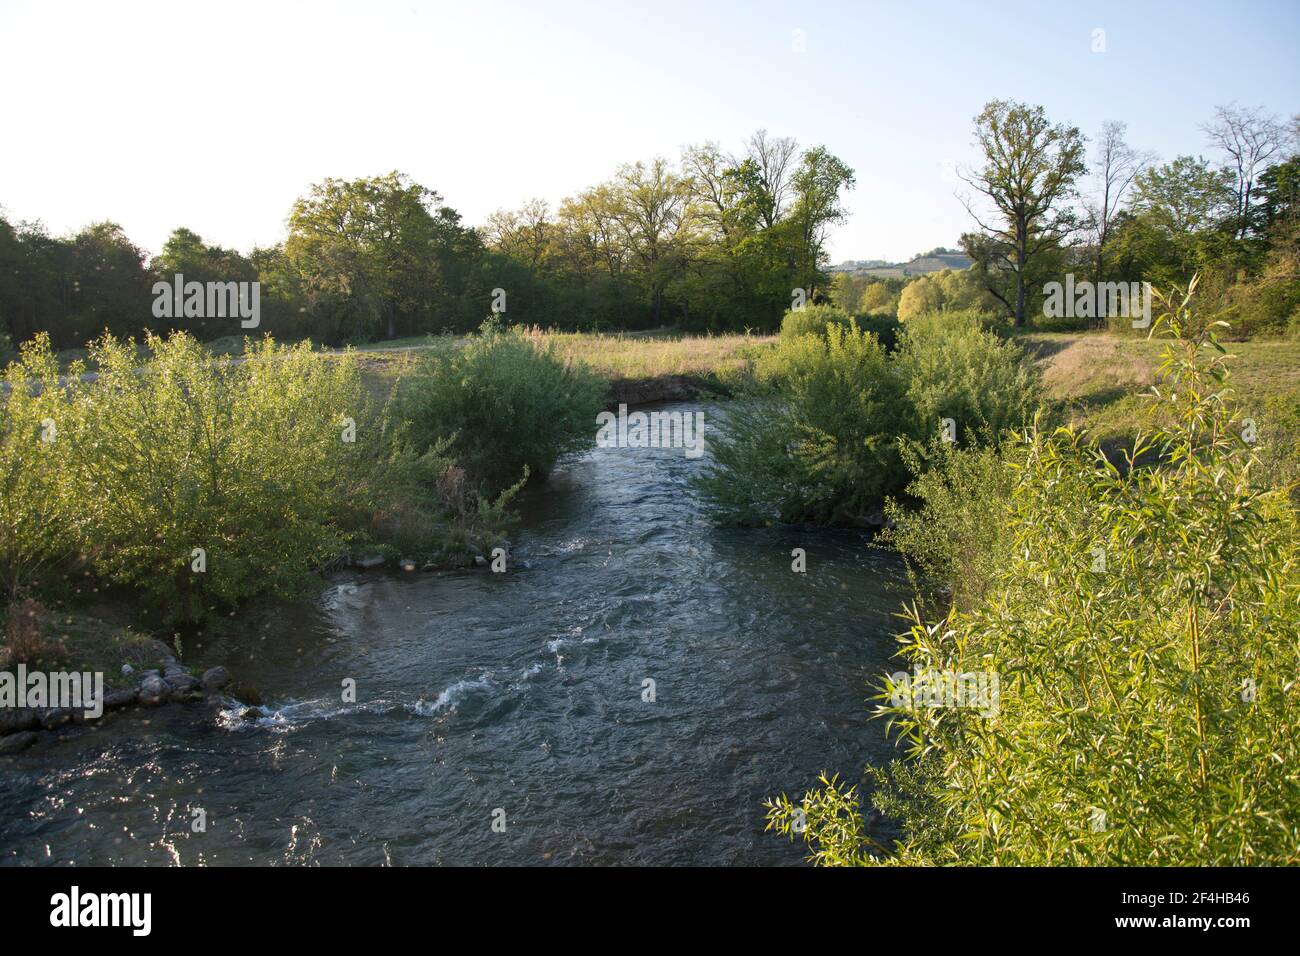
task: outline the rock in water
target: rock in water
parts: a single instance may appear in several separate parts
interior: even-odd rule
[[[168,686],[160,677],[150,676],[144,680],[140,686],[140,702],[147,706],[153,706],[162,703],[168,693]]]
[[[230,676],[225,667],[217,666],[205,671],[200,680],[201,685],[204,690],[210,692],[219,691],[230,683]]]
[[[170,692],[177,695],[184,694],[197,690],[200,686],[199,680],[187,673],[182,672],[177,674],[171,674],[166,677],[164,682]]]
[[[124,707],[135,703],[138,698],[138,689],[132,688],[105,692],[103,705],[106,710]]]

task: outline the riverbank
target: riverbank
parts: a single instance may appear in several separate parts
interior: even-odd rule
[[[655,337],[532,332],[527,336],[536,344],[598,373],[608,384],[605,403],[610,407],[714,398],[734,394],[751,374],[755,358],[777,340],[771,336]],[[1142,394],[1155,380],[1161,345],[1138,337],[1103,333],[1029,333],[1016,338],[1041,369],[1049,408],[1069,423],[1090,425],[1102,437],[1128,435],[1150,410]],[[1294,471],[1295,443],[1276,440],[1300,431],[1300,343],[1274,340],[1233,343],[1231,351],[1237,354],[1235,383],[1245,402],[1257,404],[1275,457],[1288,458]],[[382,563],[426,571],[487,565],[490,551],[483,542],[464,541],[436,559],[396,546],[363,547],[352,555],[359,567]],[[59,634],[71,641],[67,657],[91,660],[113,644],[102,639],[110,631],[130,633],[121,623],[98,622],[73,602],[55,602],[61,609],[51,620],[67,619]],[[399,350],[356,354],[363,385],[375,398],[387,398],[398,381],[414,370],[420,345]],[[157,670],[164,679],[169,663],[178,664],[165,645],[146,635],[136,635],[144,652],[158,659],[137,671]],[[139,678],[126,688],[111,685],[123,661],[110,662],[103,667],[113,690],[141,691]],[[871,512],[859,524],[873,530],[886,522],[882,513]],[[112,653],[123,657],[125,648],[115,648]]]
[[[104,608],[108,620],[78,611],[50,611],[29,599],[12,608],[6,622],[6,643],[0,655],[0,670],[7,693],[0,696],[0,754],[14,754],[37,743],[43,732],[55,732],[69,725],[99,719],[107,713],[135,706],[155,707],[168,702],[194,702],[221,691],[230,683],[229,671],[219,665],[200,672],[183,664],[165,643],[120,623],[121,609]],[[81,702],[56,703],[52,694],[52,674],[78,674]],[[38,674],[39,694],[26,678]],[[15,651],[21,651],[21,660],[14,660]]]

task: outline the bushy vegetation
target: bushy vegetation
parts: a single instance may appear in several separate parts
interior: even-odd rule
[[[596,416],[603,406],[605,384],[582,366],[559,357],[552,345],[535,341],[518,330],[504,330],[489,321],[475,338],[462,348],[447,348],[422,358],[403,395],[400,414],[410,427],[410,437],[420,450],[444,447],[466,472],[471,486],[493,496],[528,477],[545,478],[561,455],[578,449],[595,438]]]
[[[1005,430],[1019,426],[1031,416],[1039,398],[1036,374],[1017,344],[1003,340],[981,326],[988,314],[979,312],[927,313],[905,323],[894,361],[901,379],[906,383],[906,400],[923,432],[938,430],[940,419],[951,419],[956,429],[956,443],[965,445],[979,437],[986,441],[997,439]]]
[[[465,497],[461,471],[448,453],[451,440],[423,437],[417,452],[383,406],[372,404],[363,387],[355,354],[321,357],[304,344],[291,347],[250,342],[239,361],[215,361],[191,336],[177,334],[167,339],[147,338],[143,363],[134,344],[105,337],[89,346],[98,380],[81,381],[82,365],[75,362],[63,385],[48,340],[41,335],[27,344],[6,377],[10,389],[0,417],[0,575],[9,596],[60,576],[90,574],[96,580],[141,594],[144,607],[167,622],[197,622],[258,595],[289,597],[301,592],[316,570],[355,548],[401,549],[405,556],[435,561],[493,539],[506,522],[506,497]],[[457,368],[469,380],[482,369],[471,364]],[[561,395],[543,413],[556,413]]]
[[[1018,348],[979,328],[976,318],[965,313],[918,318],[904,330],[897,352],[890,358],[873,333],[831,322],[822,334],[787,335],[757,362],[756,379],[769,390],[729,413],[709,440],[713,456],[698,485],[719,520],[753,525],[775,521],[856,522],[901,488],[909,476],[903,457],[939,434],[944,418],[956,421],[959,443],[987,441],[1027,420],[1036,402],[1036,380]]]
[[[855,320],[859,328],[874,335],[887,352],[892,352],[896,348],[901,328],[899,321],[892,314],[877,314],[867,313],[858,315]]]
[[[972,270],[943,269],[937,272],[919,276],[911,280],[902,290],[897,309],[897,318],[904,323],[922,314],[952,311],[985,311],[997,314],[1000,304],[983,286],[977,273]]]
[[[826,336],[828,326],[836,326],[842,329],[847,328],[852,322],[851,316],[845,311],[837,306],[824,304],[815,304],[787,311],[781,321],[780,334],[783,339],[790,339],[809,334]]]
[[[709,439],[713,458],[698,486],[720,520],[745,524],[762,524],[774,521],[843,521],[859,515],[891,490],[899,470],[898,437],[911,429],[902,404],[902,385],[877,340],[867,332],[831,324],[822,335],[807,334],[781,340],[776,350],[760,359],[758,377],[779,389],[778,394],[758,397],[729,410]]]
[[[906,500],[889,499],[884,510],[894,525],[883,532],[881,544],[894,548],[906,560],[919,601],[925,602],[937,592],[958,608],[970,609],[988,594],[1009,545],[1007,511],[1015,470],[1007,461],[1013,438],[1007,437],[1005,443],[963,447],[940,441],[907,449],[904,458],[913,479],[906,489]]]
[[[1173,424],[1137,439],[1134,459],[1150,447],[1157,464],[1116,468],[1087,437],[1067,428],[1048,433],[1033,429],[1007,463],[1011,486],[992,508],[1005,517],[1005,539],[991,558],[975,565],[988,583],[936,621],[915,614],[899,655],[922,681],[943,674],[993,673],[1000,679],[995,713],[962,707],[909,706],[891,677],[885,680],[877,713],[889,719],[908,755],[869,774],[874,805],[903,824],[903,838],[892,848],[877,844],[863,822],[859,790],[832,777],[798,801],[782,796],[769,806],[769,827],[807,840],[813,859],[825,864],[922,863],[1029,865],[1085,864],[1170,865],[1294,864],[1300,860],[1300,817],[1294,767],[1300,754],[1300,713],[1293,687],[1300,660],[1300,526],[1286,487],[1269,487],[1257,472],[1260,459],[1231,397],[1222,349],[1183,299],[1161,320],[1175,337],[1152,397]],[[969,460],[950,470],[950,489],[993,466]],[[957,552],[940,562],[941,573],[966,574],[966,560]],[[952,494],[926,494],[932,510],[953,506]]]

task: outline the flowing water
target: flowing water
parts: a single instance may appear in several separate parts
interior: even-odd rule
[[[710,525],[687,479],[706,459],[689,460],[680,449],[597,449],[560,467],[544,487],[527,492],[509,572],[412,573],[352,572],[334,578],[318,599],[255,618],[226,638],[208,641],[191,663],[223,664],[264,698],[261,716],[246,720],[238,700],[127,711],[63,731],[16,756],[0,757],[0,864],[776,864],[801,862],[803,849],[763,830],[763,798],[808,787],[824,769],[857,781],[862,767],[896,753],[865,701],[876,675],[899,667],[890,661],[904,588],[897,561],[854,532],[797,529],[719,530]],[[791,572],[791,550],[807,552],[807,574]],[[346,679],[356,681],[356,703],[342,702]],[[715,405],[672,406],[715,414]]]

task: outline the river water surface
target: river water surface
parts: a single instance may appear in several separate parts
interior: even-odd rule
[[[333,578],[318,599],[261,616],[229,637],[208,641],[191,664],[224,666],[263,697],[264,717],[243,720],[239,700],[124,712],[66,731],[15,757],[0,757],[0,864],[782,864],[802,861],[802,849],[763,831],[763,798],[802,791],[825,769],[856,781],[863,767],[894,755],[881,721],[868,719],[869,683],[889,669],[904,588],[898,563],[854,531],[720,530],[710,525],[687,479],[706,459],[689,460],[680,449],[596,449],[559,467],[544,487],[527,492],[508,574],[480,570],[443,574],[352,572]],[[807,552],[807,574],[791,572],[792,548]],[[342,702],[343,680],[356,681],[356,703]],[[714,405],[671,406],[714,415]]]

